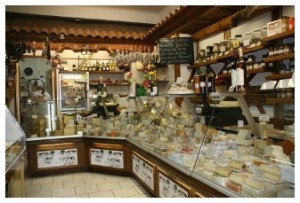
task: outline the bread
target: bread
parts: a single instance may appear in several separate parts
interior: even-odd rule
[[[276,182],[280,181],[281,177],[280,175],[275,175],[268,173],[264,173],[264,177],[269,180]]]

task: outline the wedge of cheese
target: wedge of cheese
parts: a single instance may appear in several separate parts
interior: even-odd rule
[[[211,162],[207,162],[209,163],[204,163],[203,166],[203,168],[211,172],[215,172],[217,165],[218,164]]]
[[[266,187],[264,183],[261,181],[255,180],[251,178],[246,178],[244,182],[245,182],[245,184],[254,188],[261,191],[264,191]]]
[[[281,177],[280,175],[275,175],[265,172],[264,175],[265,178],[272,181],[276,182],[280,181]]]
[[[230,160],[229,166],[234,169],[238,170],[242,170],[245,166],[245,162],[241,161],[232,160],[231,162]]]
[[[225,167],[217,166],[215,170],[215,173],[222,176],[227,177],[229,176],[232,171],[232,170],[231,168],[227,166]]]
[[[229,179],[234,182],[241,185],[244,183],[245,179],[245,177],[238,173],[232,173],[229,175]]]
[[[281,171],[280,167],[272,165],[264,164],[260,164],[260,169],[265,172],[269,173],[276,176],[280,176],[281,172]]]

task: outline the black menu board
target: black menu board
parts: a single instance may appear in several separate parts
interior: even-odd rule
[[[163,64],[194,64],[194,60],[193,41],[191,37],[181,37],[177,38],[161,38],[159,41],[160,59],[160,63]]]

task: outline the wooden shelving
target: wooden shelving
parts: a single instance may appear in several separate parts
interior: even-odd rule
[[[126,72],[124,71],[90,71],[86,70],[88,71],[60,71],[60,73],[84,73],[88,72],[92,74],[123,74]]]
[[[285,74],[274,74],[264,77],[268,80],[274,80],[287,79],[292,78],[293,74],[294,73],[287,73]]]
[[[294,30],[291,30],[289,31],[275,35],[263,38],[263,43],[270,42],[272,41],[281,39],[289,37],[293,37],[294,35]]]
[[[285,54],[273,56],[266,58],[263,59],[263,62],[267,63],[280,61],[289,59],[293,59],[295,56],[295,54],[293,53],[287,53]]]
[[[290,98],[266,98],[266,104],[292,104],[296,101],[294,99]]]

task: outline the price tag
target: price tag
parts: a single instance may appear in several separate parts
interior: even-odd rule
[[[35,119],[39,118],[38,117],[37,114],[32,114],[32,118]]]

